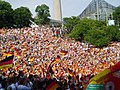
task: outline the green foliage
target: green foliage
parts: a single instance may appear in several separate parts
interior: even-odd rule
[[[29,9],[25,7],[21,7],[14,10],[13,10],[11,5],[10,4],[10,3],[0,0],[0,28],[4,28],[2,27],[7,28],[17,27],[18,29],[18,27],[23,28],[21,27],[26,27],[30,26],[31,22],[29,21],[32,20],[32,15]]]
[[[12,20],[13,22],[13,17],[12,16],[13,10],[10,4],[10,3],[4,1],[0,1],[0,28],[6,27],[4,28],[8,27],[12,27],[13,23]]]
[[[64,23],[64,28],[66,28],[69,32],[79,23],[80,19],[81,18],[73,16],[69,18],[65,17],[67,18],[64,18],[64,19],[65,25]]]
[[[120,30],[116,35],[117,42],[118,40],[120,43]]]
[[[106,26],[104,24],[101,20],[100,22],[95,20],[88,19],[84,18],[86,19],[81,19],[79,22],[73,29],[69,35],[71,38],[74,38],[78,40],[83,41],[86,34],[87,34],[89,30],[93,30],[97,29],[101,30],[101,29]]]
[[[119,37],[118,37],[120,32],[118,27],[116,26],[110,26],[106,27],[105,31],[107,36],[112,40],[110,41],[119,41]]]
[[[84,36],[86,37],[84,38],[85,40],[86,41],[92,44],[97,47],[100,47],[107,46],[110,42],[109,36],[108,38],[105,34],[105,31],[101,30],[90,30],[88,34]]]
[[[116,25],[120,25],[120,6],[118,7],[117,7],[113,13],[113,19],[115,20],[116,24]]]
[[[101,21],[99,21],[88,19],[84,18],[86,19],[81,19],[77,25],[75,25],[71,32],[69,34],[70,37],[75,39],[78,40],[82,41],[87,42],[95,46],[96,47],[101,47],[106,46],[111,42],[109,41],[115,40],[119,41],[119,36],[120,34],[118,33],[119,31],[117,27],[113,26],[108,26],[110,27],[105,26],[105,23]]]
[[[32,15],[30,11],[27,7],[21,7],[16,9],[15,9],[13,14],[15,15],[13,15],[14,19],[14,23],[15,27],[19,27],[20,28],[25,27],[29,27],[31,23],[32,17]]]
[[[39,5],[37,6],[35,12],[37,12],[37,16],[35,17],[35,21],[37,24],[46,25],[44,24],[49,24],[50,20],[50,18],[49,20],[50,14],[49,7],[47,5],[43,4],[41,6]]]

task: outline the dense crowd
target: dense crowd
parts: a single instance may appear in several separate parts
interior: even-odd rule
[[[71,88],[71,90],[79,90],[88,82],[90,78],[107,68],[116,63],[119,62],[120,58],[120,42],[113,42],[107,47],[100,48],[96,48],[91,45],[89,45],[86,43],[79,42],[72,39],[63,37],[59,37],[59,28],[52,28],[44,26],[40,26],[42,27],[31,28],[11,29],[0,29],[0,61],[4,59],[9,53],[9,55],[13,54],[14,58],[13,67],[8,69],[7,68],[1,69],[0,80],[0,88],[9,88],[7,89],[10,90],[9,86],[14,84],[16,86],[11,86],[15,88],[19,86],[18,90],[22,90],[24,89],[20,89],[20,85],[24,85],[25,90],[45,90],[48,84],[52,81],[59,83],[60,87],[58,90],[60,89],[66,90]],[[48,71],[49,67],[51,67],[52,71],[52,73],[49,69]],[[65,53],[60,51],[66,51]],[[16,90],[17,89],[12,89],[12,90]]]

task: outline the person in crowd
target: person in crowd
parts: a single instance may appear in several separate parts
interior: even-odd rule
[[[107,47],[100,48],[96,48],[91,45],[77,41],[74,40],[69,38],[63,38],[59,37],[59,28],[54,28],[54,33],[51,27],[42,26],[40,27],[30,28],[4,29],[0,29],[0,61],[14,54],[14,57],[13,66],[10,70],[5,68],[1,70],[2,74],[1,79],[2,77],[2,82],[0,82],[1,87],[3,88],[7,88],[11,87],[15,89],[15,84],[17,88],[25,88],[28,90],[35,90],[39,89],[44,88],[47,86],[46,82],[51,78],[55,78],[59,83],[62,82],[61,86],[65,89],[70,89],[70,88],[79,90],[84,85],[88,82],[90,78],[107,68],[108,68],[120,61],[120,42],[113,42]],[[49,68],[52,72],[53,71],[51,76],[49,73]],[[13,81],[14,77],[14,76],[19,78]],[[41,82],[44,82],[44,85],[41,85]],[[17,74],[13,75],[14,71]],[[69,78],[70,75],[73,78]]]

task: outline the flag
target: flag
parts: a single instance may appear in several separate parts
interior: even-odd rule
[[[59,86],[60,88],[59,84],[58,84],[54,81],[48,85],[46,89],[47,90],[56,90]]]
[[[61,50],[60,53],[62,55],[66,55],[68,52],[64,50]]]
[[[68,74],[73,77],[75,77],[75,71],[74,73],[72,69],[71,71],[68,67]]]
[[[4,52],[2,56],[4,57],[8,57],[14,55],[14,52]]]
[[[111,72],[114,72],[120,70],[120,62],[117,63],[110,68]]]
[[[54,74],[53,70],[52,69],[53,65],[52,67],[52,64],[50,64],[47,70],[48,73],[50,74]]]
[[[54,73],[53,68],[52,70],[53,65],[59,62],[60,60],[60,56],[58,55],[55,60],[52,61],[49,65],[47,69],[47,72],[48,76],[52,76]]]
[[[60,58],[58,57],[51,63],[54,64],[55,64],[59,62],[60,60]]]
[[[21,51],[16,49],[15,54],[15,55],[17,58],[21,58]]]
[[[32,57],[27,60],[30,62],[34,61],[34,58]]]
[[[61,77],[64,73],[61,71],[58,73],[58,77]]]
[[[7,55],[8,57],[14,55],[14,52],[8,52]]]
[[[12,67],[13,59],[14,55],[10,56],[1,61],[0,62],[0,69],[5,68],[7,68]]]
[[[58,54],[57,57],[51,62],[49,66],[53,66],[53,64],[55,64],[59,62],[60,62],[60,56]]]
[[[45,77],[45,73],[44,75],[45,71],[44,69],[41,65],[40,67],[42,71],[43,77]]]
[[[110,61],[110,65],[112,66],[116,64],[112,61]]]
[[[5,51],[2,55],[2,57],[7,57],[7,53]]]

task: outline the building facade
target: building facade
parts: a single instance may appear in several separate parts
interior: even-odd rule
[[[88,18],[96,20],[103,20],[104,21],[112,19],[112,12],[113,12],[115,8],[116,7],[108,3],[104,0],[92,0],[85,10],[78,16],[81,18]]]

